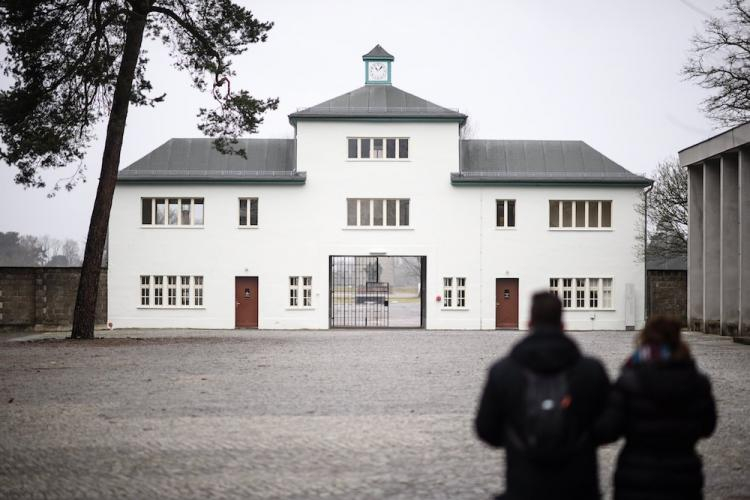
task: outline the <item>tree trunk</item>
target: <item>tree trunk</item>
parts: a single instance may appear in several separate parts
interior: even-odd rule
[[[127,22],[125,43],[112,103],[108,124],[99,182],[90,222],[74,312],[71,338],[93,338],[94,334],[96,307],[103,252],[105,246],[110,212],[118,171],[125,127],[133,81],[141,48],[146,20],[146,15],[131,11]]]

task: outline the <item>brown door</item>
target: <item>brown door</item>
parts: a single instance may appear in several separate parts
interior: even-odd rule
[[[518,329],[518,279],[514,278],[498,278],[496,281],[496,328],[509,329]]]
[[[235,277],[235,322],[236,328],[258,328],[258,277]]]

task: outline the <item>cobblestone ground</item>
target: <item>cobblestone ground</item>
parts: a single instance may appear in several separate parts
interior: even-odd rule
[[[48,340],[34,342],[0,341],[0,498],[194,498],[223,497],[266,498],[486,498],[503,488],[502,453],[482,446],[473,435],[472,418],[487,366],[497,356],[505,353],[520,334],[507,332],[343,331],[321,332],[269,332],[129,331],[91,342]],[[706,465],[706,499],[750,499],[750,348],[719,337],[694,334],[687,335],[702,368],[711,375],[720,409],[720,424],[715,436],[701,445]],[[612,376],[630,348],[632,333],[590,332],[573,334],[585,350],[604,359]],[[617,445],[600,451],[602,487],[607,491]],[[122,339],[125,334],[142,339]]]

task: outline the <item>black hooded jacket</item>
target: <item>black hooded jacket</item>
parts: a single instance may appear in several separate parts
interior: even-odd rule
[[[600,498],[596,450],[594,443],[589,437],[589,432],[604,406],[609,390],[609,380],[601,363],[595,359],[582,356],[575,342],[558,329],[537,329],[514,346],[509,356],[498,361],[490,369],[475,421],[476,431],[480,439],[492,446],[506,448],[506,495],[502,498],[527,500],[542,499],[566,499],[587,500]],[[572,402],[569,409],[572,421],[582,437],[582,445],[574,452],[560,460],[552,462],[541,462],[533,460],[507,438],[506,428],[521,429],[525,411],[525,392],[526,380],[524,369],[539,373],[552,374],[567,370],[569,388]]]
[[[700,438],[712,435],[716,424],[716,408],[708,378],[698,371],[692,359],[629,364],[624,366],[611,394],[609,403],[596,426],[596,439],[601,442],[610,442],[624,436],[626,441],[618,459],[614,480],[615,500],[697,500],[702,498],[703,480],[701,459],[695,451],[695,444]]]

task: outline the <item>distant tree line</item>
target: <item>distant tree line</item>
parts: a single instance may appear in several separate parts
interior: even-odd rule
[[[76,267],[81,265],[82,259],[81,247],[78,242],[72,239],[57,239],[46,235],[39,237],[31,235],[22,235],[16,232],[0,232],[0,266],[61,267]]]

